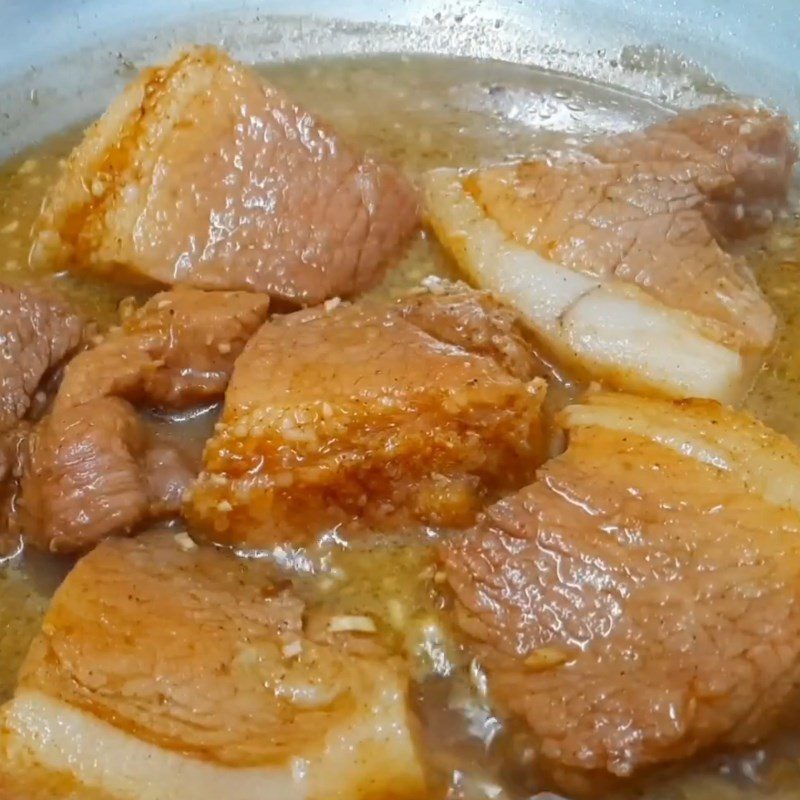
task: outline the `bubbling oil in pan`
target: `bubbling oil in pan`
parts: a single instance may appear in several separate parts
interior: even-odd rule
[[[264,67],[264,74],[301,104],[331,121],[348,140],[397,161],[413,176],[435,166],[473,166],[523,158],[545,150],[565,150],[579,146],[587,137],[645,126],[670,113],[652,100],[609,87],[519,65],[459,58],[374,56],[301,61]],[[512,738],[479,695],[480,676],[472,675],[462,656],[431,635],[441,621],[441,610],[431,587],[431,533],[422,531],[402,543],[376,539],[352,548],[322,546],[316,552],[278,558],[280,568],[293,569],[299,590],[309,603],[331,613],[370,614],[388,639],[427,660],[441,677],[417,683],[414,701],[420,717],[437,798],[514,798],[531,796],[504,756]],[[29,232],[45,190],[57,173],[59,163],[81,135],[74,129],[57,136],[0,169],[0,280],[15,285],[52,285],[67,295],[78,309],[102,328],[115,323],[119,301],[132,290],[33,270],[28,267]],[[765,238],[747,244],[745,252],[780,319],[779,339],[746,404],[769,425],[800,441],[800,226],[796,215],[779,221]],[[649,800],[783,797],[800,795],[800,746],[789,733],[763,750],[686,767],[643,792]],[[0,699],[9,696],[18,665],[41,620],[49,598],[70,564],[40,555],[21,554],[0,567]],[[391,297],[430,274],[454,277],[453,266],[424,232],[411,244],[400,266],[393,270],[374,294]],[[212,411],[182,420],[152,420],[155,426],[196,445],[208,434],[216,414]],[[566,400],[575,387],[561,386],[555,395]]]

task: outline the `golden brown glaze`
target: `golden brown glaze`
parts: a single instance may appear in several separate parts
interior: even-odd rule
[[[713,748],[751,744],[770,732],[795,693],[800,671],[800,520],[797,505],[772,503],[761,493],[758,481],[741,482],[763,437],[759,426],[741,415],[738,427],[714,429],[719,420],[713,404],[693,406],[682,446],[674,434],[680,428],[681,404],[662,403],[661,419],[652,400],[647,434],[625,429],[638,414],[625,409],[637,399],[602,394],[596,405],[578,406],[569,415],[569,446],[564,454],[546,463],[531,486],[491,507],[482,522],[462,538],[446,541],[441,550],[448,582],[455,593],[457,619],[488,673],[492,695],[506,712],[524,721],[538,750],[537,767],[566,788],[586,792],[607,774],[621,778]],[[710,438],[739,442],[732,463],[710,463],[696,425]],[[784,466],[797,484],[798,467],[783,460],[778,451],[764,454],[770,468]],[[618,414],[618,427],[605,424],[597,409]]]
[[[363,304],[298,314],[262,327],[236,364],[217,433],[207,445],[203,468],[187,508],[188,519],[213,540],[248,547],[265,547],[285,540],[307,542],[324,529],[357,517],[382,529],[416,521],[444,526],[469,524],[485,499],[524,482],[544,456],[540,406],[544,395],[543,381],[529,380],[536,371],[534,358],[523,356],[522,340],[502,315],[492,324],[492,300],[469,292],[454,300],[446,294],[428,294],[407,305]],[[498,330],[484,329],[484,343],[470,328],[470,313]],[[454,309],[463,317],[461,328],[448,320]],[[432,334],[440,323],[445,341]],[[504,367],[522,370],[522,381]],[[422,312],[418,304],[429,305],[429,315]]]
[[[28,748],[46,764],[60,761],[58,745],[47,735],[29,742],[24,732],[26,724],[39,724],[24,714],[29,702],[63,716],[49,720],[54,736],[68,714],[80,746],[110,725],[111,757],[120,761],[96,766],[89,750],[68,765],[77,779],[115,795],[122,781],[144,777],[130,772],[140,752],[150,760],[148,775],[156,775],[164,763],[179,764],[192,797],[214,797],[197,779],[229,776],[232,796],[243,797],[243,787],[293,798],[413,798],[424,790],[406,719],[402,665],[374,647],[372,656],[351,654],[346,635],[327,634],[338,642],[330,644],[304,632],[303,603],[289,591],[273,584],[262,566],[212,548],[199,548],[187,536],[163,532],[132,539],[106,541],[78,563],[57,593],[21,671],[17,694],[4,719],[6,744],[17,757]],[[143,796],[162,796],[143,786]],[[125,763],[125,752],[135,761]]]
[[[249,70],[213,48],[195,48],[170,65],[145,71],[132,83],[93,127],[71,156],[58,183],[49,194],[40,218],[34,256],[38,262],[111,277],[211,289],[251,289],[297,304],[310,305],[330,297],[352,295],[378,282],[387,259],[416,225],[416,200],[410,186],[396,168],[351,150],[326,126]]]

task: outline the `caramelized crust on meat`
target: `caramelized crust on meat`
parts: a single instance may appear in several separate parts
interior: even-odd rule
[[[244,292],[211,292],[185,288],[156,294],[95,347],[79,355],[68,365],[55,402],[55,412],[101,397],[111,395],[158,407],[176,409],[213,401],[224,393],[236,359],[250,337],[266,319],[269,302],[267,295]]]
[[[751,745],[770,732],[796,694],[800,671],[800,503],[784,491],[779,502],[769,494],[769,475],[781,473],[800,488],[800,455],[790,443],[749,418],[706,404],[688,404],[686,426],[681,426],[682,405],[650,400],[642,415],[635,397],[601,395],[567,411],[569,449],[542,467],[535,483],[492,507],[477,527],[441,546],[445,572],[455,596],[457,621],[488,673],[492,697],[510,715],[525,724],[538,750],[538,766],[560,785],[575,791],[596,790],[606,776],[624,777],[716,747]],[[723,458],[709,448],[718,441]],[[776,448],[763,447],[771,437]]]
[[[187,509],[188,518],[215,541],[260,548],[286,539],[302,543],[327,528],[356,517],[382,527],[417,521],[445,526],[469,525],[483,502],[527,481],[543,456],[540,407],[545,391],[534,358],[528,354],[512,316],[484,294],[458,289],[440,294],[423,294],[393,305],[361,304],[325,312],[301,313],[267,325],[256,334],[236,364],[218,431],[206,448],[204,466]]]
[[[136,767],[146,763],[148,777],[166,780],[153,797],[189,796],[200,799],[272,797],[294,800],[409,798],[424,794],[422,772],[412,743],[402,667],[396,660],[351,654],[347,648],[317,641],[304,632],[303,603],[289,591],[275,586],[262,564],[237,558],[214,548],[197,547],[186,535],[163,532],[132,539],[109,540],[78,562],[56,595],[21,670],[18,690],[3,715],[5,755],[20,760],[32,757],[51,769],[58,765],[86,784],[120,797],[142,775]],[[75,742],[58,740],[66,724],[73,725]],[[51,715],[42,721],[31,716],[32,707]],[[50,728],[44,736],[33,733],[40,721]],[[94,756],[97,746],[103,746],[101,761]],[[151,798],[146,785],[141,796]]]
[[[310,305],[333,296],[350,296],[379,281],[387,259],[417,225],[415,192],[396,168],[351,150],[324,124],[296,105],[250,70],[214,48],[194,48],[168,66],[146,70],[117,98],[68,159],[63,175],[47,197],[39,222],[34,259],[80,273],[87,270],[108,277],[214,289],[247,289],[260,291],[296,304]]]

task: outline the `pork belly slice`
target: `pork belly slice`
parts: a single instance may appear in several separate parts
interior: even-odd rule
[[[570,444],[564,454],[544,464],[533,484],[492,506],[477,526],[441,545],[445,576],[454,596],[456,621],[488,676],[491,696],[501,709],[527,731],[537,756],[532,767],[561,787],[576,792],[599,789],[608,780],[640,776],[661,765],[721,748],[751,745],[770,733],[796,699],[800,670],[800,453],[791,442],[749,417],[708,401],[673,402],[599,393],[562,413]]]
[[[723,250],[717,236],[742,233],[726,221],[732,201],[750,219],[785,202],[794,154],[785,121],[765,113],[711,109],[594,145],[583,161],[568,163],[535,162],[485,169],[464,176],[453,170],[434,170],[425,179],[426,215],[438,237],[474,283],[518,308],[536,334],[565,362],[615,387],[654,392],[674,397],[697,396],[732,401],[745,391],[753,367],[774,338],[775,317],[744,260]],[[731,145],[730,118],[750,132]]]
[[[552,261],[510,237],[465,189],[462,176],[452,170],[438,170],[426,175],[426,213],[439,240],[451,253],[473,284],[488,290],[518,310],[540,341],[550,348],[557,359],[575,371],[599,379],[612,386],[679,397],[695,396],[734,400],[743,392],[745,361],[737,348],[723,344],[707,322],[691,313],[666,306],[635,285],[593,277]]]
[[[684,178],[691,181],[703,195],[702,211],[717,235],[729,239],[740,238],[769,227],[775,216],[785,205],[798,150],[792,138],[792,124],[786,116],[761,108],[750,108],[731,102],[682,112],[643,130],[604,138],[590,144],[587,148],[588,153],[602,162],[612,164],[665,162],[682,164]]]
[[[113,279],[135,280],[212,289],[251,289],[297,304],[313,304],[330,297],[353,295],[378,281],[389,258],[417,224],[416,195],[396,168],[350,149],[329,127],[261,79],[256,73],[213,48],[192,48],[170,65],[143,71],[92,127],[69,158],[60,179],[48,195],[39,221],[34,256],[38,262]]]
[[[349,647],[304,633],[302,601],[270,582],[262,567],[213,548],[197,548],[187,536],[163,533],[106,541],[78,563],[56,595],[21,670],[18,690],[2,711],[4,761],[18,770],[61,772],[112,798],[150,800],[279,798],[286,800],[413,798],[424,796],[424,780],[413,740],[402,666],[375,645],[375,655],[354,655]]]
[[[415,523],[468,526],[483,503],[527,482],[543,457],[541,405],[546,390],[515,315],[487,295],[464,288],[437,286],[438,293],[417,294],[393,304],[367,303],[299,313],[264,326],[250,342],[236,364],[217,431],[206,447],[204,466],[187,505],[186,516],[213,541],[256,549],[285,541],[309,543],[322,531],[353,520],[384,529]]]
[[[170,410],[212,402],[224,394],[235,360],[252,334],[267,318],[268,296],[245,292],[213,292],[181,288],[155,295],[96,346],[78,355],[67,367],[50,414],[38,424],[29,440],[27,466],[22,477],[16,524],[31,545],[54,552],[82,552],[109,535],[129,535],[156,520],[181,513],[183,495],[198,474],[199,462],[174,442],[156,437],[131,404]]]

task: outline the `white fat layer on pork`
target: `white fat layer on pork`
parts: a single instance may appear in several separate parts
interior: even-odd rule
[[[373,696],[365,699],[358,712],[330,731],[320,749],[296,754],[285,763],[248,767],[234,767],[193,758],[142,740],[82,710],[35,690],[22,690],[4,707],[0,724],[3,735],[3,756],[6,766],[34,776],[39,772],[68,774],[80,783],[122,800],[235,800],[276,797],[282,800],[356,800],[375,791],[392,791],[392,796],[414,798],[424,792],[424,781],[409,729],[404,690],[400,680],[388,670]]]
[[[800,512],[800,452],[788,438],[772,430],[747,414],[736,412],[712,401],[692,400],[674,403],[654,398],[603,392],[588,395],[584,403],[568,406],[560,415],[560,423],[569,430],[594,426],[645,437],[689,457],[716,467],[739,478],[745,491],[754,492],[777,506],[788,506]]]
[[[731,401],[741,395],[745,370],[741,354],[705,336],[704,323],[692,314],[660,304],[639,288],[616,281],[603,282],[552,262],[511,240],[466,191],[457,170],[439,169],[425,175],[425,212],[437,236],[473,282],[516,308],[530,327],[560,358],[619,388],[649,391],[672,397],[696,396]]]

